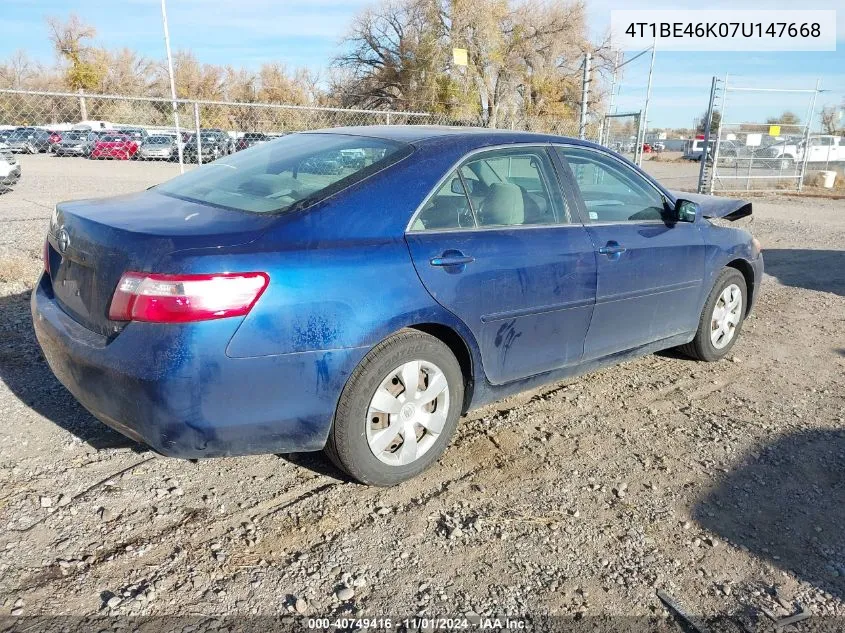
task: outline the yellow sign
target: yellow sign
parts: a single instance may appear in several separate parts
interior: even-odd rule
[[[460,66],[468,66],[468,53],[467,49],[457,48],[453,48],[453,64]]]
[[[769,135],[775,137],[779,136],[781,132],[781,126],[779,125],[771,125],[769,128]]]

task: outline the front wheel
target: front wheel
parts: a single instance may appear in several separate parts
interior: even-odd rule
[[[710,362],[722,359],[729,353],[738,338],[744,319],[747,302],[747,289],[745,278],[737,269],[727,267],[720,273],[703,308],[695,338],[689,343],[680,348],[682,352],[696,359]]]
[[[353,372],[341,396],[326,447],[326,453],[337,466],[362,483],[379,486],[390,486],[409,479],[423,471],[441,456],[454,433],[463,406],[464,379],[459,363],[449,348],[438,339],[416,330],[403,330],[374,347]]]

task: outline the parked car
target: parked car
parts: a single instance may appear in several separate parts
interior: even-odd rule
[[[140,147],[146,142],[149,137],[149,134],[146,129],[133,127],[120,127],[116,129],[119,133],[128,137],[132,140]]]
[[[800,137],[788,138],[770,145],[758,148],[754,153],[754,157],[761,159],[763,163],[770,167],[782,169],[793,169],[806,158],[808,163],[825,163],[845,160],[845,145],[841,145],[841,137],[830,135],[816,135],[809,138],[809,151],[807,152],[807,141]]]
[[[12,133],[6,142],[9,146],[10,150],[15,153],[26,153],[33,154],[41,152],[47,152],[50,147],[50,132],[44,129],[27,127],[28,128],[19,128]]]
[[[659,153],[665,151],[666,148],[665,143],[659,141],[651,144],[652,150],[655,152]]]
[[[52,151],[54,146],[60,143],[62,139],[62,135],[56,131],[49,131],[49,137],[50,147],[47,151]]]
[[[246,149],[255,145],[262,144],[269,141],[271,139],[266,134],[257,132],[248,132],[236,140],[235,145],[235,151],[240,151]]]
[[[741,141],[732,139],[719,141],[718,158],[719,163],[725,166],[735,166],[748,168],[750,163],[753,167],[753,163],[751,160],[754,155],[754,148],[748,147]]]
[[[463,412],[512,394],[661,349],[677,347],[694,358],[713,362],[730,354],[759,291],[764,266],[759,244],[748,232],[725,224],[751,213],[750,202],[672,192],[614,152],[578,139],[506,131],[406,126],[392,126],[294,134],[204,166],[135,195],[57,204],[48,229],[44,270],[30,301],[36,336],[55,375],[86,408],[110,426],[164,454],[186,458],[324,450],[356,480],[387,486],[414,476],[432,464],[446,448]],[[363,168],[328,176],[303,172],[300,165],[350,148],[383,158]]]
[[[690,140],[686,150],[684,152],[682,158],[694,161],[700,161],[705,150],[705,145],[708,157],[712,153],[712,149],[714,144],[714,140],[710,140],[706,144],[703,138],[697,138],[693,140]]]
[[[53,146],[53,153],[57,156],[61,157],[66,156],[82,156],[86,157],[90,155],[94,142],[97,138],[96,133],[82,130],[72,130],[63,133],[62,140]]]
[[[360,169],[365,166],[367,157],[365,152],[360,149],[351,149],[347,150],[342,150],[339,152],[342,165],[345,167],[349,167],[357,169]]]
[[[221,157],[231,153],[230,138],[227,134],[214,131],[203,131],[200,136],[199,143],[203,162],[211,162]],[[184,160],[187,162],[197,162],[198,155],[196,134],[192,134],[187,140],[183,149]]]
[[[138,143],[127,136],[119,133],[107,133],[102,135],[94,143],[89,158],[94,159],[104,159],[111,158],[124,160],[128,160],[134,157],[138,150]]]
[[[5,143],[0,143],[0,188],[4,188],[12,186],[17,183],[21,175],[21,166],[17,159]]]
[[[642,146],[642,152],[645,153],[652,153],[652,146],[648,143],[643,143]]]
[[[149,160],[172,160],[177,154],[177,149],[175,137],[167,135],[155,135],[147,138],[145,142],[140,148],[138,154],[138,158]]]
[[[343,160],[340,152],[334,151],[330,151],[310,156],[300,164],[300,170],[305,173],[319,174],[324,175],[337,175],[342,173],[343,169]]]

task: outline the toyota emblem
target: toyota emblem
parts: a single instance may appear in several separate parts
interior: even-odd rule
[[[57,241],[58,249],[60,253],[65,253],[70,243],[70,238],[68,232],[63,228],[59,230],[57,237]]]

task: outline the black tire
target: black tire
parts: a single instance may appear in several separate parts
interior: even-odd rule
[[[391,486],[412,478],[426,469],[441,456],[455,431],[462,410],[465,382],[459,363],[449,348],[439,340],[420,331],[405,329],[376,345],[356,367],[343,390],[324,452],[335,465],[361,483],[377,486]],[[371,450],[366,435],[368,408],[377,388],[398,367],[412,360],[431,362],[444,373],[449,391],[449,405],[445,425],[436,440],[427,451],[414,461],[406,465],[390,465],[378,459]]]
[[[681,352],[693,358],[701,361],[710,362],[721,360],[729,353],[739,337],[747,308],[748,296],[747,287],[744,276],[735,268],[725,267],[717,278],[705,304],[701,314],[697,331],[694,339],[689,343],[678,348]],[[718,349],[711,340],[711,332],[713,313],[722,292],[732,284],[736,285],[740,289],[741,295],[741,305],[739,311],[739,320],[735,327],[732,337],[724,347]]]

